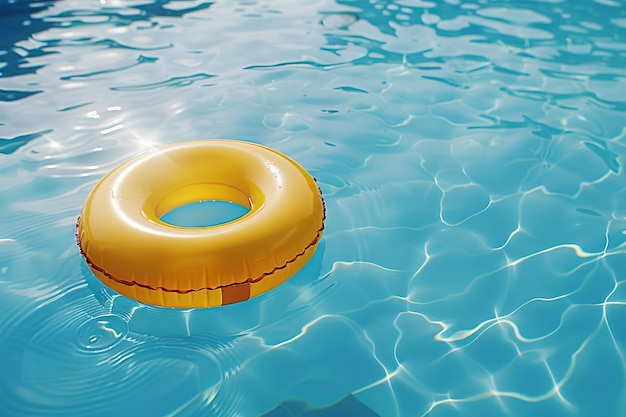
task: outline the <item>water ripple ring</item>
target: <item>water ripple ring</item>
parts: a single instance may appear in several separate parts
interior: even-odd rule
[[[77,239],[80,250],[92,272],[105,284],[120,293],[144,303],[169,307],[212,307],[243,301],[266,292],[285,281],[299,270],[312,257],[324,230],[325,210],[322,195],[314,179],[297,163],[283,154],[263,146],[246,142],[227,140],[201,140],[170,145],[132,158],[114,169],[98,183],[87,198],[77,223]],[[181,205],[204,200],[229,201],[250,208],[247,214],[231,222],[209,227],[178,227],[159,220],[165,213]]]

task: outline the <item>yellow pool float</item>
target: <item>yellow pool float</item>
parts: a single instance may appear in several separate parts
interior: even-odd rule
[[[120,293],[144,303],[169,307],[211,307],[240,302],[264,293],[284,282],[301,268],[313,255],[324,231],[325,209],[321,192],[315,181],[299,164],[279,152],[257,144],[231,140],[200,140],[170,145],[132,158],[114,169],[98,183],[87,198],[77,223],[77,239],[80,250],[92,272],[105,284]],[[163,222],[160,218],[170,210],[188,203],[211,200],[228,201],[247,207],[249,212],[236,220],[215,226],[201,227],[179,227]]]

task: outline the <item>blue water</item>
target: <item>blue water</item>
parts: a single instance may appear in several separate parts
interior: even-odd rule
[[[539,416],[613,417],[626,415],[626,77],[626,4],[623,0],[447,1],[277,1],[62,0],[37,2],[0,0],[0,416],[426,416],[430,417]],[[251,301],[213,309],[173,310],[142,305],[104,287],[82,262],[74,237],[76,219],[88,193],[103,175],[125,159],[160,145],[201,138],[238,138],[273,147],[300,162],[318,181],[326,198],[327,222],[323,239],[313,260],[287,283]]]

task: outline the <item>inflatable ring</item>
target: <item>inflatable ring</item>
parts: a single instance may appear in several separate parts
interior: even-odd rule
[[[243,301],[266,292],[282,283],[298,271],[312,257],[324,230],[325,209],[321,192],[313,178],[296,162],[276,151],[263,146],[245,142],[226,140],[202,140],[171,145],[132,158],[111,171],[97,184],[88,197],[77,222],[77,241],[81,252],[94,275],[115,291],[144,303],[169,307],[212,307]],[[228,223],[205,227],[178,227],[159,220],[165,213],[184,204],[208,200],[219,200],[233,202],[248,208],[249,213]]]

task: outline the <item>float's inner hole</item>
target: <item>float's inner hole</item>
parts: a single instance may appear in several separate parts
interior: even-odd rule
[[[171,192],[161,199],[153,208],[156,215],[163,222],[174,226],[185,227],[202,227],[215,226],[233,221],[247,214],[252,209],[252,203],[250,198],[247,194],[232,186],[218,183],[201,183],[183,186]]]
[[[248,208],[229,201],[213,200],[206,200],[189,203],[182,205],[171,210],[161,216],[160,220],[168,224],[181,227],[202,227],[215,226],[233,221],[243,216],[249,212]]]

